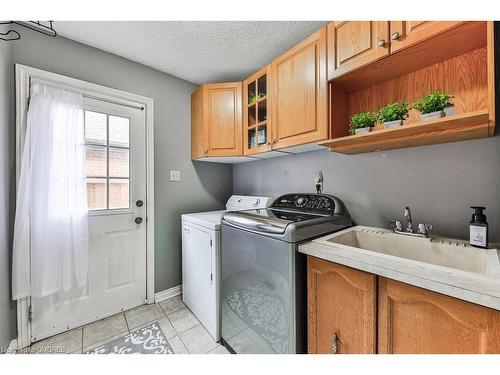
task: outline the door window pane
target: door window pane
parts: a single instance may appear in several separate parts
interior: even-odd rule
[[[129,149],[115,148],[109,147],[109,177],[129,177]]]
[[[128,208],[129,206],[129,179],[109,179],[109,209]]]
[[[129,147],[129,119],[121,117],[113,116],[109,116],[109,145],[112,146]]]
[[[85,135],[86,143],[97,144],[101,144],[105,145],[107,142],[107,117],[105,114],[89,111],[85,111]]]
[[[89,210],[106,209],[107,207],[107,197],[106,184],[107,180],[104,178],[87,178],[86,182],[87,194],[87,202]]]
[[[130,122],[128,118],[89,111],[85,111],[85,125],[87,193],[88,210],[106,210],[130,208],[130,160]]]
[[[85,162],[86,170],[86,175],[90,177],[107,177],[106,164],[106,152],[107,148],[100,146],[90,146],[86,145],[86,158]]]

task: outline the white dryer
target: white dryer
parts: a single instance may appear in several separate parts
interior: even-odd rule
[[[220,324],[221,317],[219,289],[220,277],[220,227],[222,215],[226,212],[268,208],[273,200],[269,197],[232,195],[226,203],[226,210],[186,214],[182,214],[182,277],[183,301],[196,316],[217,342],[221,337]]]

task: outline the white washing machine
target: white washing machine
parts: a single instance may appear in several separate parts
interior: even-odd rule
[[[217,342],[221,337],[220,322],[221,318],[219,289],[220,277],[220,226],[222,216],[225,212],[267,208],[273,201],[270,197],[232,195],[226,203],[226,210],[186,214],[182,214],[182,277],[183,301],[196,316]]]

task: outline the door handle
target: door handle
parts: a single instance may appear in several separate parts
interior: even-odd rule
[[[135,223],[137,224],[141,224],[143,222],[143,218],[142,217],[139,217],[135,218]]]

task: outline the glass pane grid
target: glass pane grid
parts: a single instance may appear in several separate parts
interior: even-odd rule
[[[89,111],[85,111],[86,170],[87,200],[89,211],[125,209],[130,208],[130,149],[130,120],[127,118]]]

